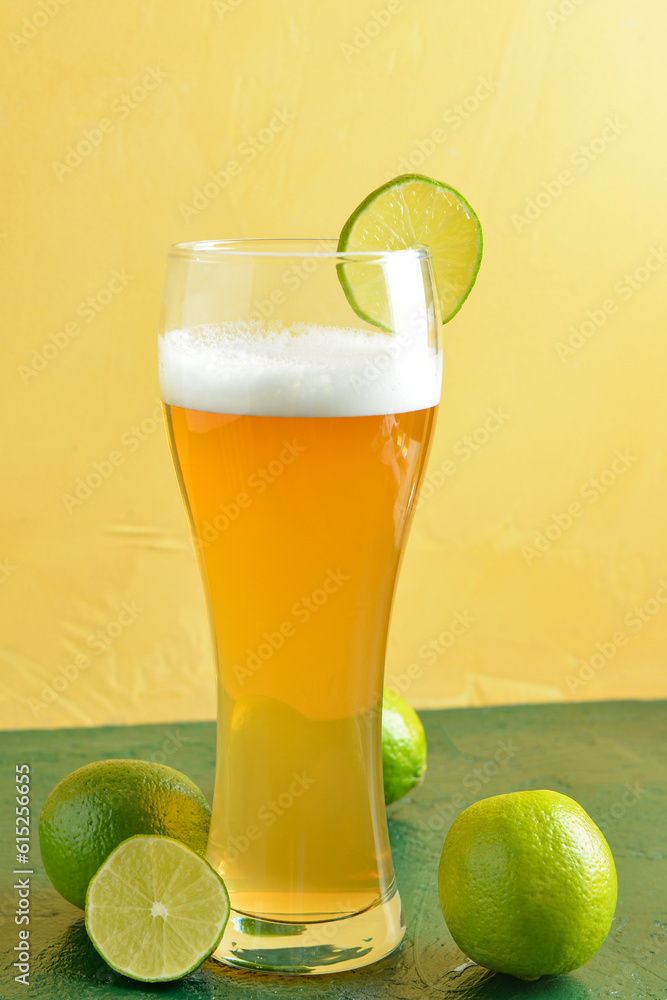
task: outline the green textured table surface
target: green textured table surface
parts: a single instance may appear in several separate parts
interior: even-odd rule
[[[427,734],[430,758],[427,779],[413,795],[390,808],[390,829],[396,872],[407,921],[407,935],[399,951],[376,965],[351,973],[312,977],[282,977],[232,970],[209,960],[195,974],[175,984],[148,985],[132,982],[109,970],[88,942],[81,913],[54,892],[39,861],[37,823],[45,797],[59,779],[81,764],[100,758],[124,756],[164,761],[190,775],[210,798],[213,786],[215,726],[209,722],[80,730],[0,733],[2,840],[0,847],[0,911],[3,967],[0,998],[37,997],[41,1000],[113,1000],[155,997],[207,1000],[211,998],[372,998],[455,997],[461,1000],[506,1000],[517,997],[569,1000],[604,997],[636,1000],[667,996],[667,702],[611,703],[429,711],[421,713]],[[606,833],[619,869],[619,901],[612,931],[600,951],[582,970],[528,984],[469,965],[447,932],[437,899],[436,874],[442,842],[454,816],[470,803],[487,795],[528,788],[551,788],[577,798]],[[14,982],[18,927],[13,920],[18,901],[15,870],[14,820],[15,764],[30,764],[33,785],[30,894],[30,985]]]

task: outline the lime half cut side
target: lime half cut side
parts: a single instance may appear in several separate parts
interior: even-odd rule
[[[169,981],[180,978],[195,970],[215,949],[220,942],[229,914],[229,900],[224,883],[207,861],[183,844],[168,837],[136,836],[122,842],[109,856],[90,881],[86,899],[86,929],[95,948],[113,969],[136,980],[151,982]]]
[[[451,187],[441,182],[419,174],[406,174],[397,177],[372,192],[352,214],[343,227],[338,245],[339,252],[358,252],[427,249],[431,255],[443,323],[447,322],[457,313],[473,286],[480,266],[483,242],[479,220],[465,198]],[[347,298],[355,312],[366,321],[387,331],[392,329],[391,310],[382,268],[369,262],[352,261],[339,264],[338,274]]]

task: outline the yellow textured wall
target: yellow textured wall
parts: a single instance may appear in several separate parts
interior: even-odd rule
[[[372,188],[410,165],[461,188],[480,214],[486,235],[485,259],[474,295],[446,332],[446,383],[429,475],[404,564],[390,640],[388,676],[417,706],[667,695],[667,535],[663,527],[667,496],[665,175],[666,7],[657,0],[373,0],[188,0],[119,0],[107,5],[71,0],[10,0],[1,6],[3,165],[0,221],[4,315],[0,400],[3,413],[0,561],[2,727],[60,726],[213,717],[214,690],[203,598],[158,408],[155,343],[165,246],[175,241],[203,238],[336,235],[352,207]]]

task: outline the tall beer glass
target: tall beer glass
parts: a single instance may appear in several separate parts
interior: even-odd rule
[[[207,602],[217,671],[218,713],[216,778],[208,857],[228,886],[233,911],[216,958],[233,966],[287,973],[322,973],[355,968],[378,960],[396,948],[404,933],[388,840],[381,764],[381,703],[385,650],[393,595],[413,504],[424,469],[440,393],[441,367],[438,309],[427,250],[340,254],[333,241],[239,241],[178,244],[169,251],[159,346],[161,392],[173,458],[189,518]],[[342,288],[358,288],[375,309],[374,324],[359,317]]]

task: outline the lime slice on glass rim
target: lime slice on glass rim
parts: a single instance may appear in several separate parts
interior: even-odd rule
[[[205,859],[180,842],[167,837],[139,835],[124,841],[106,859],[89,883],[86,899],[86,929],[95,948],[112,969],[132,979],[149,982],[163,982],[180,978],[195,970],[219,945],[229,914],[229,899],[223,880]]]
[[[352,214],[343,227],[338,244],[339,252],[404,250],[424,248],[430,250],[443,324],[447,322],[458,312],[474,284],[481,262],[483,241],[480,222],[466,199],[449,185],[419,174],[405,174],[395,178],[369,194]],[[356,261],[338,264],[338,275],[350,305],[361,318],[391,333],[391,309],[387,297],[387,288],[382,270],[375,265]]]

